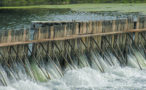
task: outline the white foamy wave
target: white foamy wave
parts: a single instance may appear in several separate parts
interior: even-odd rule
[[[102,73],[90,68],[82,68],[84,69],[71,70],[67,72],[66,73],[62,79],[67,85],[67,86],[72,87],[97,87],[97,86],[101,87],[105,86],[103,85],[107,83],[106,77],[105,79],[102,75],[104,73]]]
[[[6,87],[2,86],[1,85],[0,90],[48,90],[48,88],[47,88],[32,81],[28,80],[21,80],[17,82],[11,84]]]
[[[63,77],[59,79],[51,80],[45,83],[38,83],[28,80],[21,80],[12,84],[10,84],[6,87],[2,86],[1,85],[0,90],[75,90],[77,89],[82,90],[86,89],[87,90],[105,89],[109,89],[114,90],[112,89],[120,90],[118,89],[122,90],[141,89],[146,89],[146,70],[141,70],[133,68],[127,67],[122,68],[120,67],[114,67],[109,69],[106,73],[102,73],[93,69],[87,67],[81,69],[71,70],[67,71]]]

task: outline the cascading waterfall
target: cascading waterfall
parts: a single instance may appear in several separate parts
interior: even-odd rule
[[[78,59],[75,55],[71,62],[69,62],[69,60],[65,62],[65,64],[63,68],[59,60],[49,60],[52,58],[48,58],[48,60],[43,60],[34,62],[31,62],[27,60],[25,60],[25,63],[19,62],[19,61],[11,63],[9,67],[9,65],[0,65],[0,84],[5,86],[9,86],[12,83],[16,82],[20,80],[24,80],[28,79],[31,81],[33,81],[46,82],[50,80],[54,80],[62,78],[67,71],[74,70],[78,70],[84,68],[91,68],[97,71],[98,72],[106,73],[113,67],[126,67],[122,65],[121,66],[118,59],[113,53],[109,51],[105,52],[105,54],[106,58],[101,55],[98,51],[99,50],[92,50],[87,53],[84,53],[78,56],[80,57]],[[131,47],[130,49],[129,47],[129,52],[127,56],[127,65],[128,67],[132,67],[140,69],[145,69],[146,67],[146,59],[144,55],[144,50],[139,49],[138,51],[136,48]]]

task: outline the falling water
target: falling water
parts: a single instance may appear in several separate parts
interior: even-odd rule
[[[144,52],[144,50],[140,49],[133,48],[131,47],[127,56],[127,65],[121,65],[118,59],[112,52],[108,51],[104,53],[106,57],[104,57],[97,51],[99,50],[91,50],[90,52],[77,55],[80,57],[74,56],[75,57],[71,60],[67,60],[63,68],[58,59],[56,57],[56,60],[52,60],[52,58],[48,58],[48,60],[35,61],[31,62],[27,60],[25,60],[25,64],[21,62],[15,62],[11,63],[11,66],[1,64],[0,67],[0,90],[49,90],[47,89],[54,90],[81,90],[112,89],[130,89],[128,90],[135,89],[142,89],[146,88],[146,60]]]

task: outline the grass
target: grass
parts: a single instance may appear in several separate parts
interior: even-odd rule
[[[76,4],[60,5],[44,5],[28,6],[24,6],[8,7],[0,7],[0,9],[29,9],[38,8],[42,8],[55,9],[53,8],[57,9],[61,9],[68,8],[75,11],[88,11],[86,12],[93,11],[112,11],[127,12],[140,12],[146,15],[146,3],[125,3],[127,4],[121,3],[113,3],[115,4],[111,3],[113,4]]]

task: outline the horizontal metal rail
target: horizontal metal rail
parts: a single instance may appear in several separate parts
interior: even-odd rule
[[[134,29],[126,31],[122,31],[112,32],[99,33],[93,34],[84,34],[72,35],[64,37],[52,38],[46,39],[34,40],[24,41],[14,42],[0,43],[0,47],[12,46],[17,45],[29,44],[34,43],[46,42],[51,41],[59,41],[73,39],[81,38],[85,37],[100,36],[112,35],[117,34],[129,33],[136,32],[145,32],[146,30],[146,28],[142,29]]]

